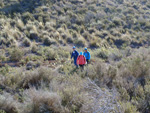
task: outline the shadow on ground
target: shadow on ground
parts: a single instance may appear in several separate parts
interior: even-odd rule
[[[33,10],[39,6],[40,6],[45,2],[47,1],[45,0],[20,0],[17,2],[10,2],[10,4],[6,6],[5,6],[2,8],[0,8],[0,12],[5,14],[7,15],[11,14],[9,15],[16,13],[32,12],[33,12]],[[6,0],[5,2],[7,2]]]

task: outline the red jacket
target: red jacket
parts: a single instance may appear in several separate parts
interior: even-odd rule
[[[82,65],[86,64],[86,59],[83,55],[79,55],[77,59],[77,65]]]

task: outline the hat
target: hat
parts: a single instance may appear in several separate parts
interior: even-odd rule
[[[74,49],[77,47],[73,46],[73,50]]]
[[[81,53],[80,51],[80,55],[83,55],[82,51]]]
[[[87,48],[84,49],[87,50]]]

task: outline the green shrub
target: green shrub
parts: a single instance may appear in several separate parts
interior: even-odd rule
[[[26,12],[22,14],[24,23],[26,23],[30,20],[34,20],[34,18],[32,14],[28,12]]]
[[[18,113],[19,112],[18,108],[19,106],[19,102],[18,102],[15,100],[14,100],[13,96],[7,93],[3,93],[5,94],[0,95],[0,112],[3,113]]]
[[[19,29],[19,30],[23,31],[24,27],[24,22],[23,24],[22,20],[18,19],[16,23],[16,25]]]
[[[38,51],[38,47],[34,44],[33,43],[31,50],[34,54],[35,53]]]
[[[1,37],[0,40],[0,45],[6,45],[7,41],[4,37]]]
[[[97,41],[98,40],[94,40],[90,42],[89,46],[92,48],[98,48],[100,46]]]
[[[53,60],[57,59],[57,52],[52,49],[47,49],[45,52],[46,60]]]
[[[35,63],[33,61],[29,61],[26,65],[26,69],[29,70],[35,68]]]
[[[24,53],[21,49],[17,48],[13,48],[10,52],[10,61],[20,61],[23,57]]]
[[[33,31],[30,31],[30,36],[28,37],[32,40],[34,40],[38,41],[39,37],[37,32]]]
[[[108,29],[110,29],[116,27],[115,23],[110,23]]]
[[[139,113],[137,110],[136,106],[133,105],[129,102],[125,103],[122,104],[124,111],[124,113]]]
[[[3,7],[4,5],[3,1],[2,3],[1,1],[0,6]]]
[[[114,18],[113,21],[113,23],[117,26],[121,26],[121,20],[118,18]]]
[[[13,35],[13,37],[17,40],[21,38],[21,33],[19,32],[14,32]]]
[[[150,64],[148,62],[144,62],[143,63],[142,58],[138,57],[135,57],[131,62],[130,60],[129,66],[129,70],[130,70],[132,75],[136,77],[140,77],[148,75],[149,73]]]
[[[85,45],[85,40],[81,39],[77,39],[76,41],[75,39],[75,44],[80,47],[84,47]]]
[[[51,69],[50,69],[46,67],[41,67],[39,68],[38,68],[33,71],[27,72],[25,76],[22,76],[22,80],[17,83],[19,87],[24,88],[29,88],[31,86],[40,86],[42,81],[43,82],[46,84],[48,84],[53,78],[54,77],[52,73]]]
[[[69,51],[63,49],[59,49],[57,53],[58,53],[60,59],[61,57],[64,58],[69,58],[70,56],[70,55]]]
[[[6,46],[9,47],[16,44],[16,39],[15,41],[14,37],[9,37],[9,39],[7,39]]]
[[[0,69],[0,74],[5,75],[7,75],[10,70],[8,65],[7,64],[1,68]]]
[[[56,60],[58,56],[57,53],[58,52],[53,49],[49,47],[43,47],[41,48],[37,51],[37,53],[38,55],[43,56],[44,59],[47,60]]]
[[[37,89],[33,88],[29,90],[24,93],[25,99],[26,97],[25,106],[23,112],[24,113],[30,113],[28,112],[39,113],[47,112],[51,111],[49,112],[59,113],[63,113],[67,112],[65,108],[61,105],[61,97],[55,93],[50,92],[43,90],[39,89],[41,90],[35,90]],[[29,106],[31,107],[28,107]]]
[[[106,48],[102,48],[98,51],[97,56],[97,57],[101,58],[105,60],[107,60],[109,56],[109,54],[108,50],[104,49]]]
[[[111,61],[120,61],[122,57],[122,54],[118,51],[116,49],[116,51],[109,54],[108,59]]]
[[[90,34],[87,32],[85,32],[81,35],[88,41],[90,40]]]
[[[56,42],[55,40],[50,38],[51,37],[45,36],[44,39],[44,43],[43,41],[44,45],[49,46],[53,44],[54,44],[55,46]]]
[[[31,45],[31,41],[27,38],[26,37],[23,41],[23,45],[27,47],[30,47]]]
[[[2,61],[6,61],[5,51],[2,50],[0,53],[0,63]]]
[[[73,43],[73,39],[70,37],[68,37],[67,40],[68,43]]]

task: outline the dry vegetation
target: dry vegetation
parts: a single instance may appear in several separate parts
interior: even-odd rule
[[[146,0],[64,0],[0,0],[0,82],[0,113],[104,113],[149,113],[150,109],[150,47],[150,1]],[[78,51],[83,51],[83,47],[87,46],[90,52],[91,52],[92,58],[89,65],[85,67],[84,71],[75,68],[70,59],[70,54],[72,45],[76,45]]]

